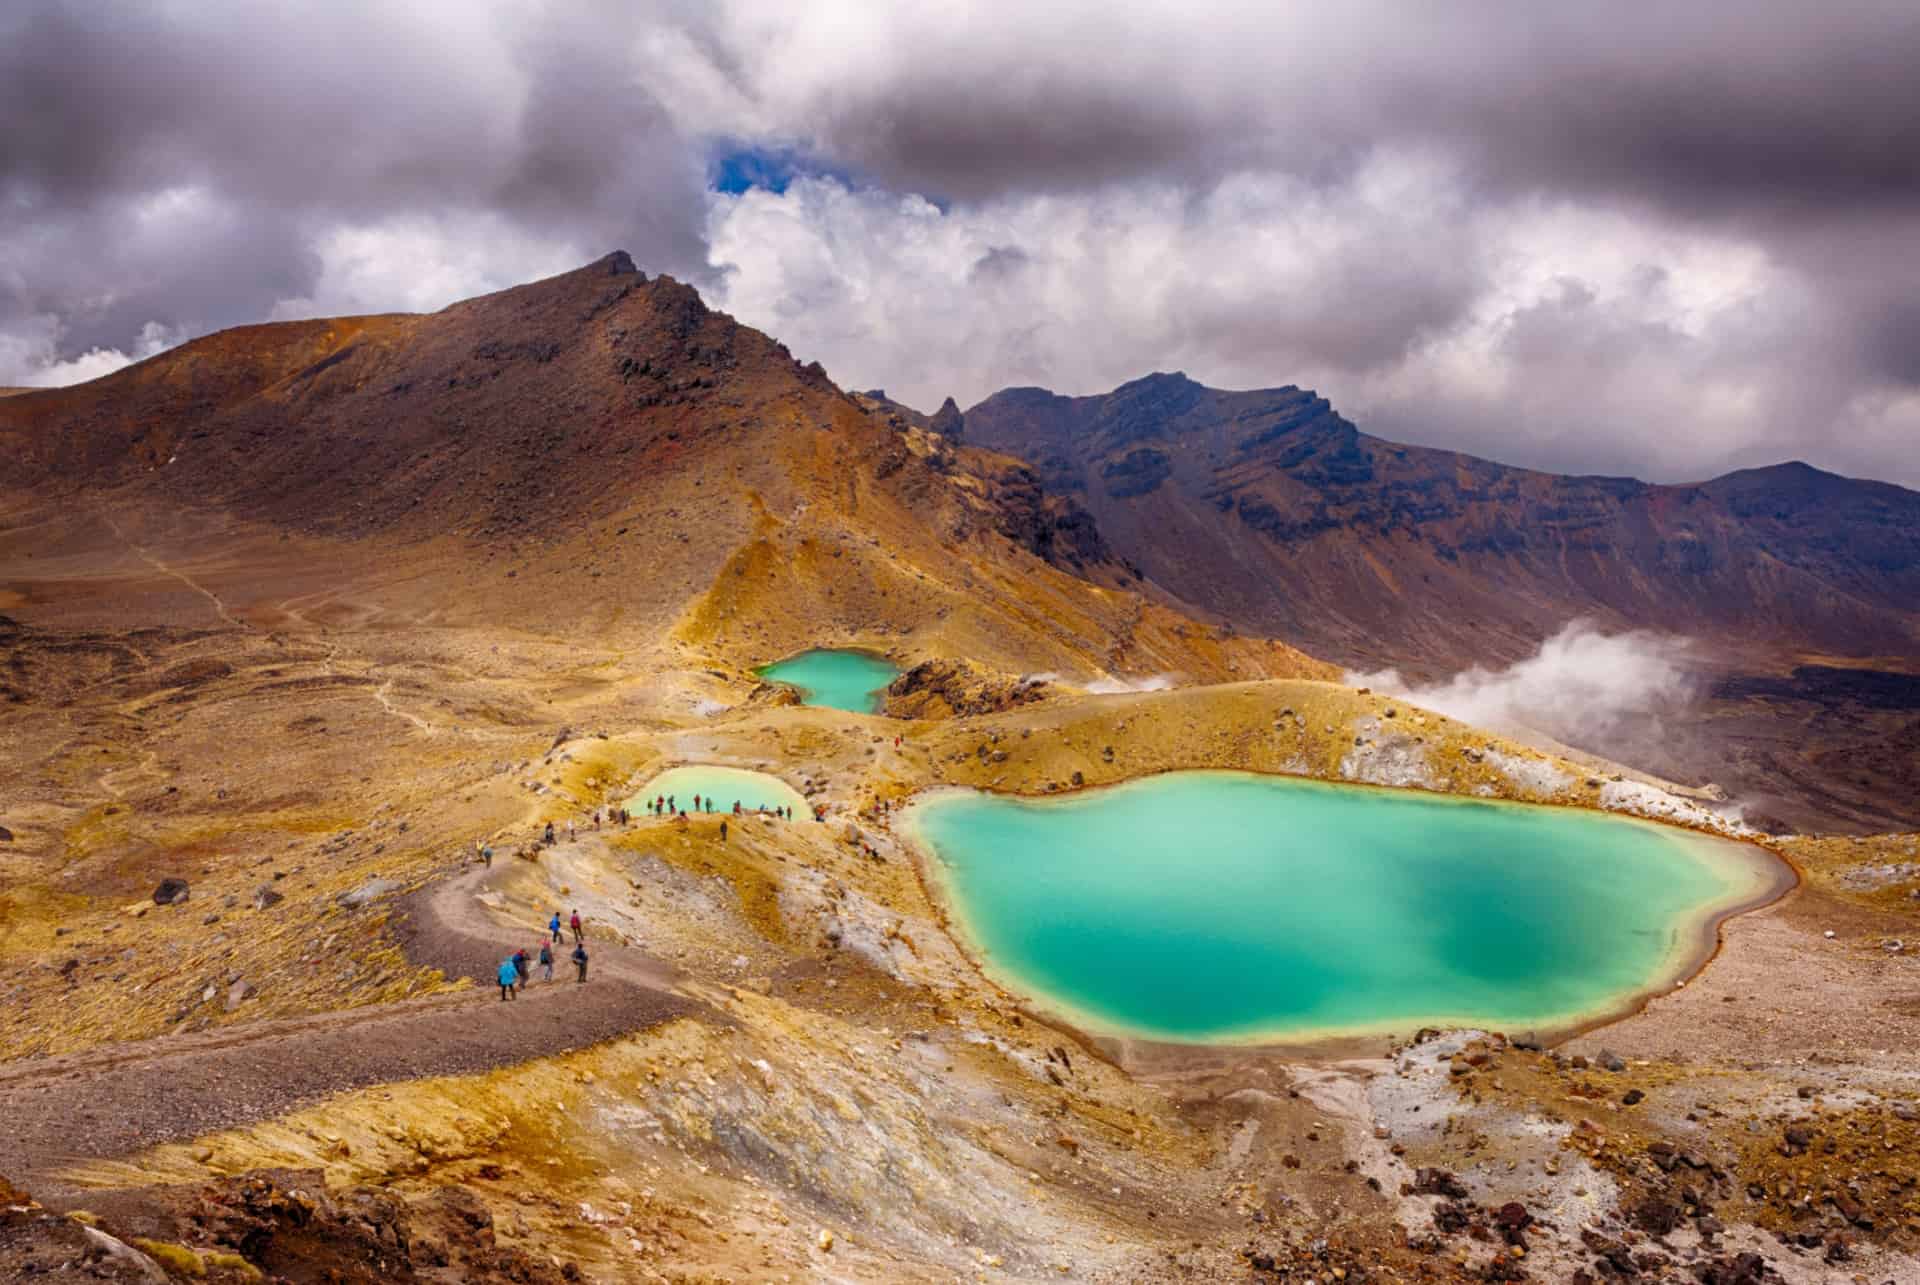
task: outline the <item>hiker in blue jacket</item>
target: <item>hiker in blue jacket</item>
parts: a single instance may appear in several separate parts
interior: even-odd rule
[[[516,997],[516,989],[519,979],[519,975],[514,958],[508,957],[502,961],[498,969],[497,980],[501,990],[501,1000],[505,1001]]]
[[[551,939],[555,943],[561,942],[561,920],[556,908],[548,926]]]

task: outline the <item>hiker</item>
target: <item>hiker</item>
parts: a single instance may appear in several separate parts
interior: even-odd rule
[[[576,945],[582,940],[582,922],[577,909],[572,912],[570,920],[570,926]],[[556,926],[555,937],[558,941],[559,935]],[[557,913],[556,915],[556,924],[557,926]]]
[[[555,828],[553,822],[550,820],[545,823],[544,834],[544,842],[549,845],[555,843]]]
[[[723,818],[719,824],[719,837],[724,844],[728,838],[728,822]]]
[[[736,799],[733,803],[732,812],[735,817],[742,816],[742,810],[740,801]]]
[[[513,958],[509,957],[502,961],[497,972],[497,980],[501,990],[501,998],[503,1002],[516,997],[516,987],[519,977]]]
[[[592,814],[592,820],[593,826],[596,831],[600,830],[601,826],[601,811],[596,808]]]
[[[493,856],[493,850],[490,844],[483,844],[480,849],[480,855],[484,865],[490,869]]]
[[[525,949],[518,949],[509,961],[513,966],[517,975],[518,983],[524,987],[530,976],[530,958]]]
[[[588,953],[585,949],[583,944],[576,944],[571,956],[577,968],[577,983],[584,983],[587,977]]]
[[[573,842],[575,838],[575,821],[570,817],[567,822],[567,831],[569,842]]]
[[[550,942],[543,942],[540,948],[538,960],[542,970],[543,982],[553,982],[553,955]],[[556,929],[555,940],[558,941],[558,934]]]
[[[700,811],[701,797],[697,792],[692,796],[693,810],[696,812]]]
[[[548,927],[551,940],[557,944],[561,939],[561,921],[557,909],[553,913]]]

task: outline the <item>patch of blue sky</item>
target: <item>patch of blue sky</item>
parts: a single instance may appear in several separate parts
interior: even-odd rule
[[[724,140],[714,150],[708,169],[710,188],[724,194],[737,195],[756,188],[783,194],[795,178],[814,177],[834,178],[849,186],[854,185],[850,174],[796,147],[750,143],[740,140]]]

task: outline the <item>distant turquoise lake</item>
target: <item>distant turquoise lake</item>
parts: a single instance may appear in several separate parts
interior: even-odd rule
[[[1032,800],[953,789],[922,797],[903,818],[947,902],[955,928],[996,981],[1095,1032],[1182,1042],[1282,1042],[1446,1024],[1552,1029],[1607,1015],[1648,990],[1669,986],[1709,956],[1720,917],[1774,894],[1792,880],[1782,863],[1750,846],[1605,814],[1229,772],[1176,772],[1056,799]]]
[[[869,653],[851,650],[815,649],[759,669],[761,678],[795,687],[806,704],[863,713],[878,713],[885,689],[901,671],[895,664]]]

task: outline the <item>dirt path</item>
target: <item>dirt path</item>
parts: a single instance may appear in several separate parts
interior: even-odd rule
[[[231,614],[220,597],[185,573],[178,570],[134,542],[110,515],[103,511],[99,514],[104,522],[128,549],[157,572],[174,579],[207,599],[220,619],[230,626],[239,629],[248,629],[252,627]]]
[[[479,1072],[578,1048],[704,1010],[673,989],[673,971],[639,951],[591,941],[590,981],[577,986],[567,966],[550,985],[535,982],[521,999],[504,1004],[493,987],[395,1004],[244,1025],[94,1049],[62,1057],[0,1064],[0,1173],[45,1196],[62,1194],[58,1171],[80,1161],[120,1157],[144,1148],[270,1118],[343,1091],[417,1077]],[[402,903],[404,939],[410,958],[454,976],[490,976],[504,952],[505,933],[475,897],[500,870],[474,870],[416,893]]]

